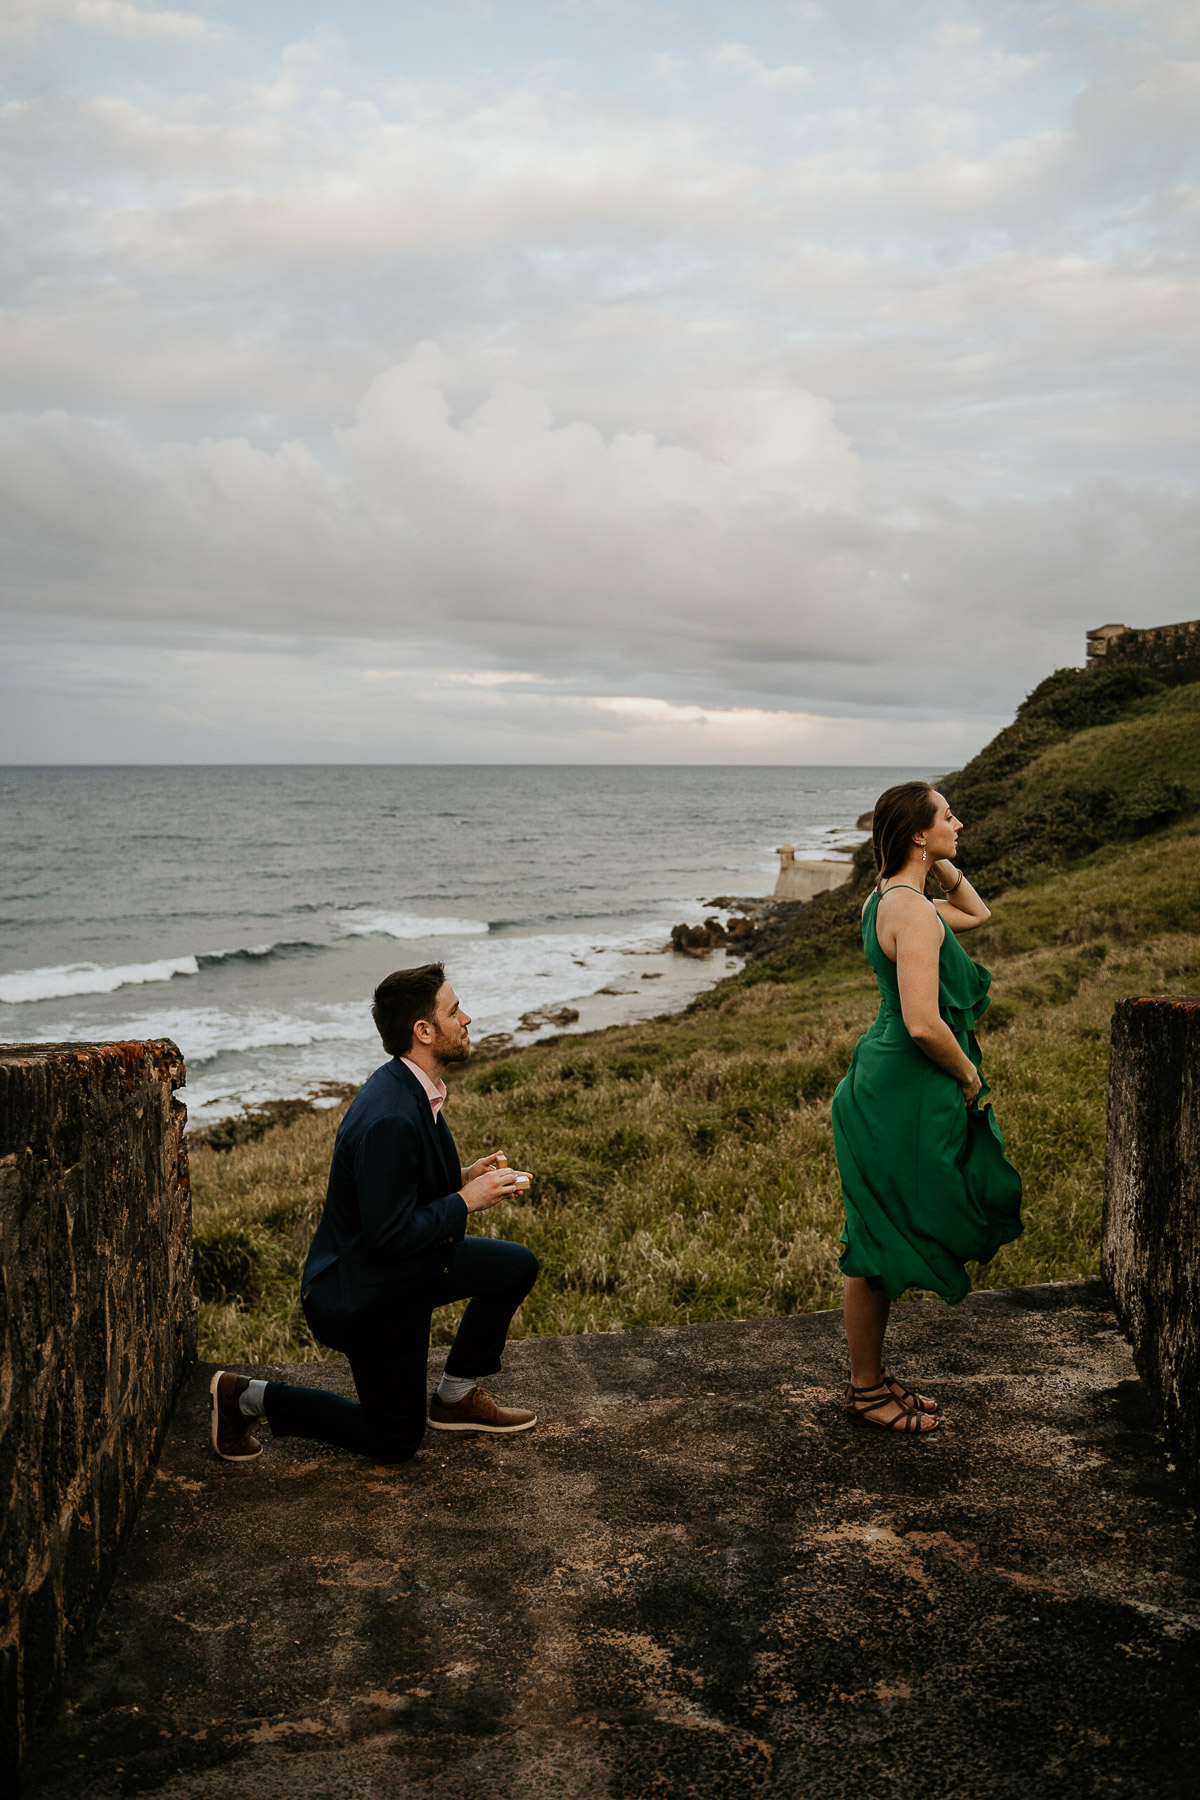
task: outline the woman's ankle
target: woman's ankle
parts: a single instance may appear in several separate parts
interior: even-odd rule
[[[883,1373],[881,1364],[872,1376],[867,1376],[851,1368],[850,1383],[854,1388],[862,1390],[869,1390],[883,1385]]]

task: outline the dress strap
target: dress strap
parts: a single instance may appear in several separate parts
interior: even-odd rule
[[[887,890],[876,889],[877,896],[881,899],[887,893],[893,891],[894,888],[905,888],[909,891],[919,892],[923,894],[923,890],[920,890],[912,886],[912,884],[894,883]]]

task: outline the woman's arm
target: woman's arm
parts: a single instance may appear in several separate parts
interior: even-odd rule
[[[940,859],[933,864],[933,873],[947,897],[933,902],[945,925],[957,934],[980,926],[990,919],[990,911],[966,878],[948,859]]]
[[[979,1074],[938,1011],[939,963],[942,936],[937,913],[918,896],[898,895],[894,923],[898,984],[903,1020],[911,1038],[930,1059],[958,1082],[968,1105],[977,1095],[981,1085]]]

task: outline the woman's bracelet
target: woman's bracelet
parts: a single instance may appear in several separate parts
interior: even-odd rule
[[[943,888],[944,897],[949,898],[956,893],[964,878],[964,872],[960,869],[957,873],[957,877],[952,886]]]

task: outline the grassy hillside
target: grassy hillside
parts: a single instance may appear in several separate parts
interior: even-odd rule
[[[861,861],[849,889],[803,908],[790,940],[679,1015],[547,1044],[473,1065],[454,1079],[450,1118],[465,1160],[499,1145],[537,1177],[526,1201],[476,1217],[472,1229],[529,1243],[544,1271],[518,1322],[523,1333],[568,1332],[789,1312],[838,1304],[840,1200],[829,1126],[829,1099],[877,1005],[874,982],[860,954],[857,915],[868,874]],[[1011,728],[945,785],[966,822],[961,859],[989,896],[993,922],[965,942],[993,971],[995,1001],[981,1028],[988,1076],[1012,1157],[1025,1176],[1027,1232],[977,1278],[982,1286],[1094,1274],[1097,1265],[1109,1017],[1120,996],[1196,989],[1200,906],[1194,867],[1200,690],[1139,686],[1078,697],[1083,675],[1069,670],[1041,685]],[[298,1116],[226,1151],[198,1142],[192,1156],[202,1353],[246,1362],[317,1355],[298,1309],[296,1276],[319,1212],[339,1110]],[[1096,848],[1087,839],[1105,808],[1113,835]],[[455,1321],[444,1312],[437,1327],[447,1341]]]
[[[1122,668],[1097,674],[1069,668],[1047,678],[1023,703],[1013,724],[1000,732],[962,771],[942,777],[941,786],[964,822],[960,861],[988,897],[1040,882],[1049,872],[1072,865],[1098,848],[1137,840],[1171,824],[1194,819],[1200,802],[1200,685],[1166,690],[1143,670]],[[816,969],[858,958],[857,918],[874,872],[868,843],[856,854],[851,878],[844,888],[822,895],[801,910],[785,938],[773,937],[769,961]]]
[[[1096,683],[1109,717],[1086,721],[1069,734],[1049,735],[1021,762],[1003,733],[964,770],[946,779],[946,793],[966,822],[976,819],[967,850],[973,872],[1003,886],[1025,883],[1045,866],[1060,866],[1103,845],[1133,840],[1194,813],[1200,801],[1200,709],[1196,686],[1147,692],[1144,672],[1115,670],[1109,673],[1139,678],[1126,683],[1123,703],[1111,678],[1105,695],[1103,678],[1067,670],[1052,678],[1050,701],[1078,700],[1075,689]],[[1045,684],[1024,704],[1031,710],[1010,731],[1032,724],[1046,730],[1035,703]]]

